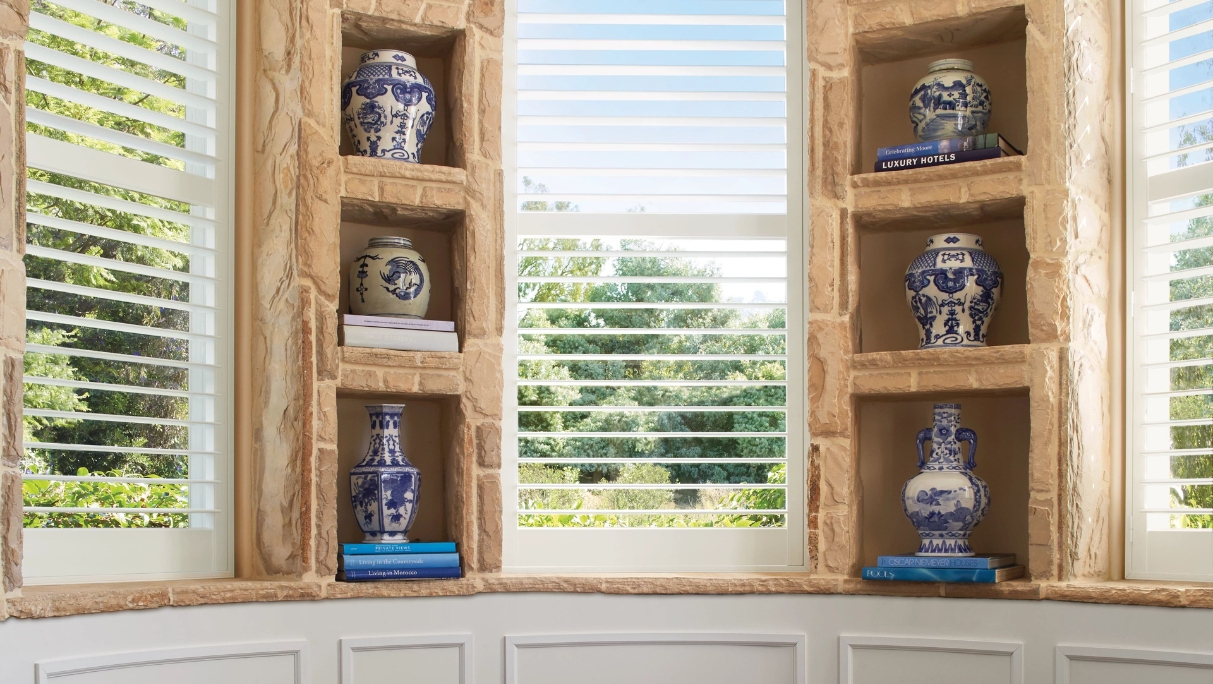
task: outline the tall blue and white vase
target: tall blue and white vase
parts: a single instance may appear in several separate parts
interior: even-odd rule
[[[402,449],[400,438],[401,419],[404,405],[394,404],[366,405],[371,425],[371,438],[368,450],[361,462],[350,470],[351,500],[355,515],[367,543],[383,543],[408,542],[407,534],[416,516],[420,484],[420,471],[408,461]]]
[[[920,328],[920,349],[959,347],[984,347],[992,317],[1001,298],[1003,275],[996,260],[984,251],[981,238],[975,235],[955,233],[934,235],[928,239],[925,251],[912,262],[905,273],[905,292],[907,301]]]
[[[912,92],[909,105],[910,119],[917,139],[925,141],[986,134],[991,113],[991,93],[984,79],[972,72],[972,61],[960,59],[945,59],[929,63],[927,75],[917,82]]]
[[[341,90],[343,121],[357,155],[419,163],[421,151],[437,110],[434,91],[428,79],[418,71],[415,58],[410,53],[394,50],[376,50],[363,53],[358,68],[344,83]]]
[[[969,540],[972,531],[987,513],[990,495],[988,485],[970,472],[976,467],[975,456],[977,437],[973,430],[959,427],[961,406],[957,404],[934,404],[934,426],[920,431],[917,436],[917,446],[919,474],[907,481],[902,490],[903,510],[918,532],[921,540],[916,556],[974,556]],[[932,441],[930,458],[924,458],[923,446],[926,440]],[[969,442],[967,457],[962,460],[959,442]]]

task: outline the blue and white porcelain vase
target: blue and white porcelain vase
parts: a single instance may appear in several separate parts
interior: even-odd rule
[[[934,426],[920,431],[917,436],[917,446],[919,474],[907,481],[902,490],[903,510],[922,538],[916,556],[974,556],[969,540],[972,532],[988,511],[990,494],[987,484],[970,472],[976,465],[977,436],[973,430],[959,427],[961,406],[957,404],[934,404]],[[967,458],[961,459],[959,442],[969,442]],[[924,458],[923,445],[926,440],[932,441],[930,458]]]
[[[991,93],[984,79],[972,72],[972,61],[960,59],[943,59],[929,64],[927,75],[916,83],[911,95],[909,107],[910,119],[918,140],[927,141],[986,134],[991,112]]]
[[[376,50],[363,53],[358,68],[344,83],[341,90],[343,121],[357,155],[393,159],[415,163],[420,163],[420,154],[437,109],[434,91],[428,79],[418,71],[415,58],[410,53],[394,50]]]
[[[1003,275],[996,260],[983,250],[981,237],[975,235],[956,233],[934,235],[928,239],[925,251],[912,262],[905,273],[905,290],[907,301],[920,327],[920,349],[985,346],[991,319],[1001,298]]]
[[[366,405],[371,425],[371,438],[368,450],[362,461],[350,470],[351,502],[359,525],[364,534],[366,543],[393,542],[408,542],[407,534],[416,516],[420,484],[420,471],[408,461],[402,449],[400,438],[401,419],[404,405],[394,404]]]
[[[412,318],[424,318],[427,312],[431,294],[430,272],[424,258],[412,248],[411,239],[394,236],[381,236],[370,239],[366,248],[358,253],[351,264],[349,276],[350,309],[353,314],[360,315]]]

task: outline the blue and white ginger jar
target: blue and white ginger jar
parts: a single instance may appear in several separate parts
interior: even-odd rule
[[[988,511],[990,495],[988,485],[973,474],[977,437],[973,430],[959,427],[961,405],[957,404],[934,404],[934,426],[920,431],[917,436],[917,446],[919,474],[907,481],[902,490],[903,511],[917,530],[921,540],[916,556],[970,556],[975,555],[968,541],[972,532]],[[961,459],[960,444],[963,440],[969,443],[967,458]],[[928,440],[932,442],[930,458],[924,458],[923,445]]]
[[[905,290],[907,301],[920,327],[920,349],[985,346],[991,319],[1001,298],[1003,275],[996,260],[983,250],[981,237],[975,235],[955,233],[935,235],[928,239],[925,251],[912,262],[905,273]]]
[[[370,239],[367,246],[352,261],[349,274],[350,309],[353,314],[407,318],[424,318],[428,310],[432,285],[428,268],[423,256],[414,250],[408,238],[393,236],[381,236]]]
[[[415,58],[407,52],[392,50],[376,50],[363,53],[358,68],[342,85],[342,118],[356,153],[362,156],[395,159],[419,164],[421,151],[437,110],[434,91],[428,79],[418,71]]]
[[[408,542],[407,534],[416,516],[420,484],[420,471],[408,461],[401,447],[400,428],[404,404],[366,405],[371,425],[371,438],[368,450],[362,461],[350,470],[351,500],[355,515],[367,543],[393,542]]]
[[[972,72],[972,61],[960,59],[945,59],[932,62],[928,67],[928,74],[915,85],[910,99],[909,112],[914,132],[919,140],[926,141],[986,134],[991,112],[991,93],[984,79]]]

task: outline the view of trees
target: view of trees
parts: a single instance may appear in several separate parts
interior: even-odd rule
[[[171,271],[189,272],[190,225],[63,199],[38,191],[37,181],[188,215],[188,205],[31,168],[27,210],[36,214],[184,243],[182,253],[38,225],[34,217],[27,225],[27,241],[30,245]],[[25,506],[180,508],[189,505],[186,485],[148,483],[32,480],[25,483]],[[26,382],[26,408],[164,419],[188,419],[189,400],[184,397]],[[26,416],[25,441],[170,449],[188,449],[188,428],[164,424]],[[188,458],[174,455],[28,448],[21,466],[26,473],[84,476],[179,478],[188,476]],[[188,390],[188,373],[185,368],[61,354],[30,352],[25,355],[26,376],[170,390]],[[28,344],[181,361],[189,360],[186,339],[48,322],[31,317],[27,324]],[[27,310],[172,331],[189,330],[188,312],[50,290],[32,284],[27,291]],[[30,254],[24,257],[28,278],[171,300],[189,301],[189,283],[175,278],[161,278]],[[181,105],[32,59],[26,59],[26,74],[177,118],[186,115]],[[37,109],[176,146],[184,146],[184,134],[47,95],[30,88],[28,104]],[[182,76],[33,29],[29,31],[29,41],[81,58],[179,88],[186,87]],[[90,515],[60,513],[26,513],[26,527],[180,527],[188,525],[186,515]],[[184,58],[181,48],[41,0],[32,0],[31,10],[159,53]],[[29,122],[29,132],[176,169],[184,168],[178,161]],[[128,0],[109,0],[114,7],[182,30],[186,22]]]
[[[520,465],[521,510],[670,510],[670,514],[521,514],[520,526],[729,526],[786,524],[782,514],[677,514],[678,509],[782,509],[785,504],[785,489],[713,489],[710,484],[782,484],[787,475],[784,463],[711,463],[714,458],[784,459],[785,437],[645,437],[645,432],[783,432],[786,428],[784,411],[541,412],[524,410],[519,413],[520,458],[580,459],[577,463],[524,463]],[[755,310],[720,308],[530,308],[520,319],[519,354],[631,355],[623,360],[523,360],[518,363],[520,380],[785,380],[784,360],[699,360],[700,355],[784,355],[786,308]],[[714,278],[722,275],[719,264],[682,257],[657,242],[627,238],[611,244],[601,240],[526,239],[521,249],[553,252],[552,256],[530,256],[520,259],[519,276],[664,276]],[[519,406],[647,406],[784,407],[787,399],[782,385],[519,386]],[[726,301],[717,283],[523,283],[519,284],[519,301],[557,303],[624,302],[697,303]],[[771,334],[552,334],[545,329],[740,328],[781,330]],[[648,484],[644,488],[525,489],[525,484]],[[527,437],[529,433],[631,433],[625,437]],[[595,250],[638,251],[637,257],[597,257]],[[695,463],[649,463],[641,459],[703,459]],[[660,488],[663,483],[705,485],[694,489]],[[604,462],[600,459],[637,459],[636,463]],[[660,355],[686,355],[676,359],[650,358]]]

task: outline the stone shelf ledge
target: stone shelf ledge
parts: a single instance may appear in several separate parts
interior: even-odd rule
[[[347,221],[380,225],[404,225],[450,232],[456,219],[464,214],[466,203],[466,171],[452,167],[416,164],[355,156],[342,156],[341,218]]]
[[[424,55],[448,47],[465,26],[465,11],[460,3],[430,2],[401,2],[397,0],[345,0],[341,18],[342,44],[368,49],[405,47],[415,54]]]
[[[923,219],[943,221],[995,220],[1022,216],[1025,201],[1024,176],[1025,156],[1017,156],[902,171],[854,175],[850,177],[856,222],[871,227],[895,228],[898,222],[920,226]],[[942,208],[947,217],[939,217]]]
[[[340,346],[338,350],[341,367],[354,366],[376,368],[383,370],[406,369],[458,369],[462,367],[462,354],[458,352],[421,352],[362,347],[350,347]]]
[[[337,391],[339,396],[367,396],[383,394],[400,394],[442,396],[461,395],[464,389],[464,380],[461,368],[432,368],[381,366],[366,366],[342,364],[339,373]]]
[[[1028,389],[1031,384],[1029,362],[1031,345],[1007,345],[976,349],[921,350],[866,353],[855,355],[851,381],[852,393],[856,395],[895,395],[946,391],[1013,390]]]
[[[458,580],[398,581],[347,583],[328,578],[317,580],[190,580],[132,583],[26,587],[10,595],[0,606],[0,618],[39,618],[167,607],[233,603],[356,598],[400,598],[513,592],[586,593],[652,595],[818,594],[1065,601],[1091,603],[1213,609],[1213,586],[1165,582],[1108,581],[1083,583],[1018,580],[997,584],[959,584],[865,581],[855,578],[810,576],[802,573],[707,573],[699,574],[525,575],[501,574],[475,574]]]

